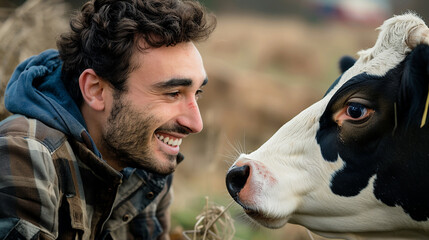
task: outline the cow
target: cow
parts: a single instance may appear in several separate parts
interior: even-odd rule
[[[289,223],[301,225],[319,235],[330,238],[357,239],[429,239],[429,125],[428,114],[429,96],[428,92],[429,76],[429,30],[422,19],[412,12],[389,18],[379,28],[379,34],[375,44],[372,48],[358,52],[358,59],[344,58],[342,64],[344,71],[328,90],[321,100],[315,103],[287,122],[269,139],[251,154],[240,154],[226,174],[226,185],[229,193],[251,219],[268,228],[279,228]]]

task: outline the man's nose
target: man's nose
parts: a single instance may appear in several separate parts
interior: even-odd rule
[[[180,116],[178,120],[179,124],[187,128],[193,133],[197,133],[203,130],[203,123],[199,109],[198,105],[195,99],[194,100],[187,102],[183,109],[183,111]]]

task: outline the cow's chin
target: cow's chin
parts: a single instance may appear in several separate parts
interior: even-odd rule
[[[249,210],[245,210],[245,213],[253,220],[259,224],[265,227],[275,229],[283,227],[288,221],[288,218],[279,217],[275,216],[271,216],[268,214],[259,211]]]

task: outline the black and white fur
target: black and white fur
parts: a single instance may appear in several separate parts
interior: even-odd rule
[[[380,34],[374,47],[358,53],[360,58],[355,62],[348,58],[343,60],[344,72],[331,87],[323,98],[302,112],[279,129],[270,139],[254,152],[241,155],[227,173],[227,187],[231,195],[244,209],[249,216],[266,227],[279,228],[288,222],[302,225],[322,236],[351,239],[429,239],[429,123],[426,118],[429,77],[429,45],[425,43],[410,47],[409,34],[420,27],[427,27],[421,19],[414,14],[410,13],[388,19],[380,28]],[[358,118],[364,112],[369,115]]]

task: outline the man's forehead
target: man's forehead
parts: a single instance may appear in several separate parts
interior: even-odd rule
[[[158,87],[170,87],[175,85],[179,85],[183,86],[187,85],[191,85],[195,82],[199,86],[204,85],[207,81],[207,77],[203,62],[200,54],[192,42],[188,42],[182,43],[173,46],[147,49],[135,52],[133,58],[133,69],[130,74],[130,77],[138,78],[140,82],[142,79],[149,84]]]

